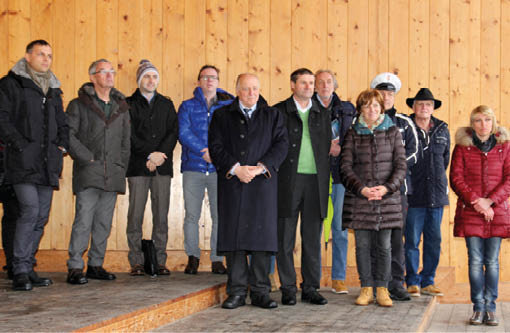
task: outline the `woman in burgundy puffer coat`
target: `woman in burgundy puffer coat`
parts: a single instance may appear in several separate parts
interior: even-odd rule
[[[469,270],[469,278],[474,312],[470,320],[470,324],[479,325],[483,323],[493,326],[499,325],[495,313],[496,307],[495,303],[498,293],[499,265],[498,259],[501,239],[510,237],[510,219],[508,199],[510,195],[510,136],[508,130],[498,125],[493,110],[486,106],[480,105],[473,110],[470,117],[471,127],[459,128],[456,134],[456,144],[453,154],[450,172],[450,182],[454,191],[458,196],[455,218],[454,235],[458,237],[465,237],[468,252]]]

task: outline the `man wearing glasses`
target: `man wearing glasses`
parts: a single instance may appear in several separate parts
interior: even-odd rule
[[[83,85],[78,92],[78,97],[70,102],[66,112],[70,129],[70,154],[74,161],[73,170],[73,191],[76,197],[75,219],[73,224],[69,248],[68,273],[67,282],[71,284],[86,284],[88,279],[114,280],[116,276],[103,269],[103,264],[108,238],[110,233],[117,193],[125,193],[125,176],[130,154],[130,121],[127,103],[123,94],[113,88],[115,72],[110,62],[104,58],[93,62],[89,68],[90,82]],[[86,278],[83,274],[84,263],[82,256],[88,246],[91,237]]]
[[[182,102],[178,112],[179,128],[179,140],[182,146],[181,169],[183,176],[183,192],[185,208],[184,228],[184,241],[185,251],[188,256],[188,263],[185,269],[185,274],[197,274],[200,259],[199,236],[199,222],[205,190],[207,190],[210,206],[210,213],[212,221],[212,227],[210,241],[211,250],[210,257],[212,264],[212,272],[216,274],[225,274],[226,270],[223,264],[223,257],[217,255],[216,251],[218,218],[217,207],[217,179],[216,170],[211,161],[208,144],[208,128],[215,110],[232,102],[234,97],[227,92],[219,88],[219,71],[214,65],[204,65],[199,72],[197,86],[194,91],[194,97]]]

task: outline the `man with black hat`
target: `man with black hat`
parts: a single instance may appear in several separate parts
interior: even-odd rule
[[[153,217],[152,230],[152,239],[155,246],[158,266],[157,275],[169,275],[170,272],[166,266],[167,256],[166,249],[168,238],[168,215],[170,200],[171,179],[173,175],[172,154],[178,138],[178,119],[172,100],[156,92],[160,78],[159,73],[155,66],[148,60],[141,60],[136,75],[137,83],[139,88],[126,100],[130,107],[131,131],[131,153],[126,175],[129,187],[129,204],[127,226],[127,235],[129,250],[128,257],[131,267],[130,275],[135,276],[144,275],[144,259],[141,246],[144,212],[149,190],[151,194],[152,213]]]
[[[427,295],[442,296],[442,292],[434,285],[434,279],[440,256],[441,234],[441,224],[444,206],[449,204],[448,195],[448,184],[446,174],[450,156],[450,136],[447,123],[432,116],[433,111],[441,106],[441,101],[435,99],[431,91],[427,88],[421,88],[414,98],[408,98],[405,103],[412,108],[414,113],[410,116],[416,126],[420,143],[420,155],[417,162],[411,169],[411,178],[413,190],[413,194],[408,196],[409,205],[405,233],[406,282],[410,296],[420,296],[420,292]],[[419,274],[418,269],[420,261],[420,253],[418,247],[423,232],[423,268]]]
[[[404,287],[405,260],[403,238],[403,231],[405,228],[405,224],[407,212],[407,195],[413,194],[412,189],[410,175],[410,168],[416,164],[419,150],[419,142],[416,129],[413,122],[407,115],[397,112],[394,106],[395,96],[399,91],[401,87],[401,81],[394,73],[385,72],[377,75],[370,84],[370,88],[378,90],[383,97],[384,101],[385,112],[399,129],[403,139],[403,143],[406,151],[407,169],[405,182],[401,187],[401,193],[403,220],[404,224],[402,229],[392,229],[391,238],[391,273],[392,277],[388,287],[391,298],[398,301],[410,301],[410,295]]]

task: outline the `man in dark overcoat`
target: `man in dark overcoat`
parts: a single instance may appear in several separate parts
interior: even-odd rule
[[[285,158],[288,148],[287,134],[281,113],[267,105],[264,99],[259,97],[260,81],[254,74],[240,74],[236,84],[237,98],[232,104],[223,107],[215,112],[209,129],[209,150],[212,161],[218,173],[218,211],[219,217],[217,250],[226,256],[228,276],[227,289],[228,299],[222,304],[222,308],[233,309],[245,304],[248,284],[250,288],[251,304],[264,308],[274,308],[278,305],[268,296],[271,288],[269,277],[270,258],[277,250],[277,175],[279,166]],[[249,265],[247,257],[250,253],[251,259]]]
[[[301,214],[301,231],[302,243],[301,270],[303,279],[301,300],[313,304],[324,305],[328,301],[317,291],[320,287],[321,265],[321,242],[322,222],[327,214],[327,205],[329,193],[329,154],[332,136],[330,111],[326,109],[321,110],[316,102],[312,100],[315,80],[313,73],[304,67],[291,73],[291,88],[293,95],[275,106],[284,116],[289,138],[289,149],[288,154],[279,171],[278,186],[278,250],[277,261],[282,293],[282,304],[287,305],[295,305],[297,288],[293,256],[298,218]]]

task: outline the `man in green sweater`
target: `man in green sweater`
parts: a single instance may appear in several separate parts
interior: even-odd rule
[[[277,259],[282,295],[282,305],[295,305],[297,288],[293,256],[298,218],[301,215],[301,226],[302,248],[301,269],[303,281],[301,285],[303,301],[321,305],[327,304],[327,300],[317,291],[320,287],[321,265],[321,240],[322,222],[327,214],[327,206],[329,191],[329,155],[331,140],[331,118],[329,110],[321,110],[313,99],[315,77],[309,69],[302,68],[294,71],[291,75],[291,89],[294,95],[274,106],[284,115],[289,139],[289,148],[287,157],[280,167],[278,174],[278,251]]]

